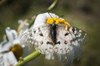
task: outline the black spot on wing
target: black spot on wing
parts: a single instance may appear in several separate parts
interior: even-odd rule
[[[70,33],[65,33],[65,37],[66,36]]]
[[[74,38],[70,41],[73,42],[74,42],[80,38],[75,37],[77,38]]]
[[[35,29],[34,31],[34,35],[36,33]]]
[[[59,41],[57,42],[55,43],[57,44],[61,44],[61,42]]]
[[[83,43],[85,38],[86,40],[86,35],[87,35],[85,31],[84,33],[84,31],[77,28],[74,28],[73,26],[72,31],[74,35],[76,37],[71,40],[72,41],[77,41],[82,43],[82,41]]]
[[[75,32],[75,28],[72,28],[73,34]]]
[[[47,44],[54,44],[51,42],[47,41]]]

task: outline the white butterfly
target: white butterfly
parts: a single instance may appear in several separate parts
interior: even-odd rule
[[[72,62],[74,58],[78,58],[80,54],[81,50],[81,46],[84,41],[85,38],[86,40],[86,36],[87,34],[81,30],[77,28],[72,27],[71,25],[62,18],[60,18],[56,15],[52,13],[50,13],[46,12],[48,13],[39,14],[36,19],[33,26],[26,32],[21,36],[20,41],[21,43],[26,45],[29,46],[27,45],[32,44],[35,48],[38,51],[42,54],[45,54],[46,55],[46,59],[53,59],[57,57],[61,60],[62,59],[68,60],[67,61],[67,65],[70,65]]]

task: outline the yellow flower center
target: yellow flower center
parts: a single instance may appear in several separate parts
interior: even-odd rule
[[[10,51],[12,51],[16,57],[18,61],[19,59],[22,55],[23,53],[23,48],[19,45],[17,44],[10,48]]]
[[[46,23],[49,24],[55,23],[56,24],[60,24],[58,23],[63,24],[70,26],[70,24],[63,19],[61,18],[53,18],[55,17],[47,19]]]

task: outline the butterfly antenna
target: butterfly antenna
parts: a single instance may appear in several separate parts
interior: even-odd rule
[[[54,20],[54,19],[49,12],[48,13],[53,20]],[[55,21],[54,22],[55,24]]]
[[[50,13],[48,11],[48,13],[53,20],[54,20]]]

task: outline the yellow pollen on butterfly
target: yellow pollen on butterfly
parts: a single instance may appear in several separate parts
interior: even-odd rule
[[[52,18],[47,19],[46,23],[49,24],[53,24],[55,21],[55,24],[60,24],[58,23],[63,24],[70,26],[70,24],[63,19],[61,18],[56,18],[52,17]]]

